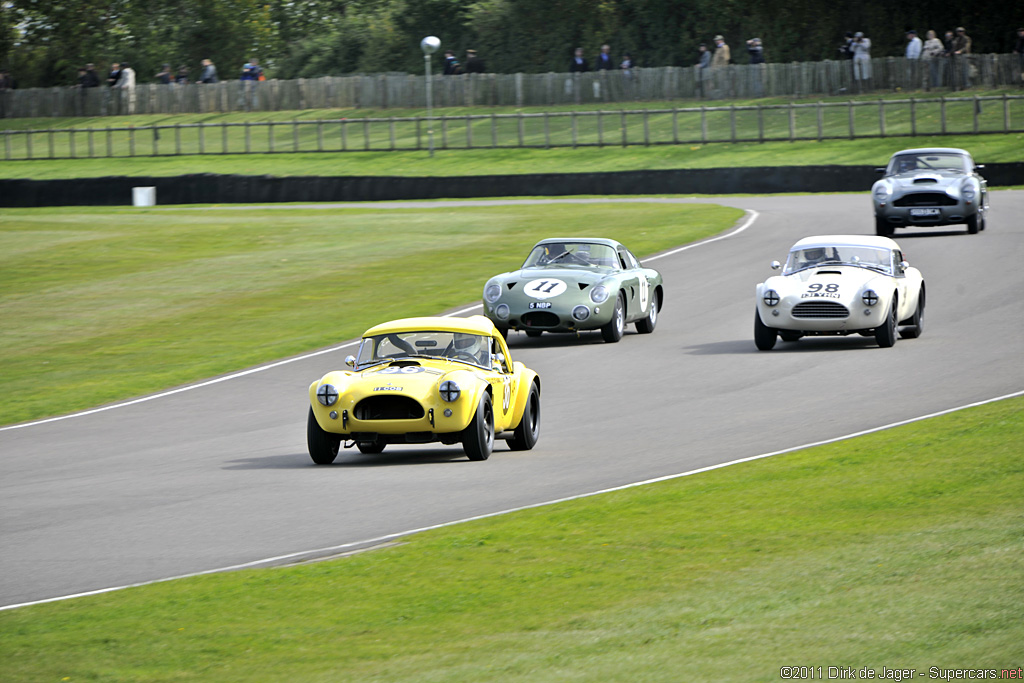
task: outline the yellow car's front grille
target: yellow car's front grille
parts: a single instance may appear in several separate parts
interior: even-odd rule
[[[370,396],[358,402],[353,410],[353,416],[359,420],[398,420],[423,418],[425,414],[423,407],[415,400],[407,396],[387,394],[389,395]]]

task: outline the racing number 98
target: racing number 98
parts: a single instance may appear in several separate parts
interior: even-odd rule
[[[813,293],[821,292],[824,287],[824,291],[830,293],[834,293],[838,291],[838,284],[834,283],[830,283],[826,285],[822,285],[821,283],[813,283],[808,287],[808,292]]]

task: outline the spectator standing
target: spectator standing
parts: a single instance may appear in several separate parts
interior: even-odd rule
[[[210,84],[214,84],[218,82],[216,67],[210,59],[203,59],[201,63],[203,68],[200,78],[200,83]]]
[[[185,85],[189,83],[190,69],[185,65],[180,65],[177,70],[174,78],[174,82],[179,85]]]
[[[589,71],[589,65],[584,56],[583,48],[579,47],[574,50],[574,56],[569,69],[570,73],[580,73]]]
[[[7,100],[15,86],[14,82],[8,70],[2,69],[0,72],[0,118],[5,118],[7,114],[8,106]]]
[[[127,103],[127,114],[135,114],[136,96],[136,76],[135,72],[128,63],[121,63],[121,69],[120,76],[117,87],[121,90],[122,97],[122,101]]]
[[[726,86],[728,82],[726,72],[726,67],[731,63],[731,55],[729,47],[721,34],[714,37],[715,47],[711,62],[711,69],[715,87],[715,97],[727,96],[730,94]]]
[[[259,66],[258,59],[253,56],[247,63],[243,65],[240,77],[242,84],[242,90],[241,95],[243,99],[242,103],[246,111],[250,111],[255,107],[259,107],[257,88],[258,84],[263,78],[263,68]]]
[[[108,75],[107,82],[108,87],[117,87],[117,84],[120,78],[121,70],[121,65],[116,62],[112,64],[111,69]]]
[[[87,74],[86,69],[83,67],[77,70],[77,81],[74,87],[78,92],[73,102],[76,116],[83,116],[86,102],[86,88]]]
[[[934,88],[941,85],[941,69],[943,62],[940,58],[944,55],[945,49],[934,30],[929,30],[926,34],[926,40],[923,45],[922,52],[922,58],[928,65],[929,80],[928,85],[929,88]]]
[[[85,69],[86,80],[83,87],[88,88],[94,88],[100,85],[99,77],[95,70],[95,65],[92,63],[87,63]]]
[[[699,54],[698,62],[696,66],[696,71],[699,91],[702,98],[711,95],[708,91],[708,83],[710,79],[711,73],[710,69],[711,65],[711,54],[708,50],[706,43],[700,43],[698,50]]]
[[[454,51],[449,49],[444,52],[444,60],[443,75],[456,75],[461,73],[461,66],[455,56]]]
[[[163,84],[170,84],[173,79],[169,64],[163,64],[161,71],[154,76],[158,83]]]
[[[972,40],[966,33],[964,27],[957,27],[955,36],[952,42],[952,54],[955,66],[954,72],[958,77],[958,83],[964,88],[969,88],[971,85],[971,65],[969,56],[972,51]]]
[[[914,89],[920,86],[921,80],[921,66],[920,61],[922,50],[922,42],[915,29],[909,29],[906,33],[907,43],[905,47],[905,82],[904,84],[907,89]]]
[[[762,74],[765,68],[765,61],[763,46],[762,42],[760,38],[755,37],[746,42],[750,65],[749,69],[751,82],[751,87],[753,95],[758,98],[763,96]]]
[[[634,62],[630,53],[627,52],[623,54],[623,58],[620,64],[620,68],[623,72],[624,76],[628,78],[632,77],[632,72],[635,66]]]
[[[1020,75],[1021,80],[1024,81],[1024,27],[1016,29],[1016,38],[1015,45],[1012,52],[1018,55]]]
[[[600,52],[597,58],[596,70],[613,70],[614,66],[610,51],[610,47],[607,43],[600,47]]]
[[[464,73],[486,73],[486,68],[484,60],[478,56],[476,49],[467,49],[466,54],[466,61],[464,69]]]
[[[855,82],[857,80],[858,91],[862,91],[870,87],[869,83],[872,75],[871,70],[871,58],[870,51],[871,43],[870,39],[865,36],[863,32],[858,31],[854,35],[852,46],[853,54],[853,70]]]

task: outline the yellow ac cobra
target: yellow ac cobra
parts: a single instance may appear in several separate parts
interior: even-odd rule
[[[357,354],[346,359],[349,370],[331,371],[309,386],[310,409],[307,426],[308,451],[315,464],[323,465],[333,463],[343,442],[346,448],[356,446],[361,453],[381,453],[387,444],[460,443],[470,460],[486,460],[492,452],[495,438],[505,439],[511,450],[531,450],[538,440],[540,427],[540,377],[521,362],[513,362],[504,339],[492,322],[481,315],[467,318],[427,317],[401,319],[372,327],[364,333]]]

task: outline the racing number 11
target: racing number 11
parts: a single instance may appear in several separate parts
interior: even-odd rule
[[[537,283],[531,290],[534,291],[546,293],[550,293],[559,283],[557,280],[548,284],[548,280],[544,280]],[[547,286],[545,289],[545,284]]]

